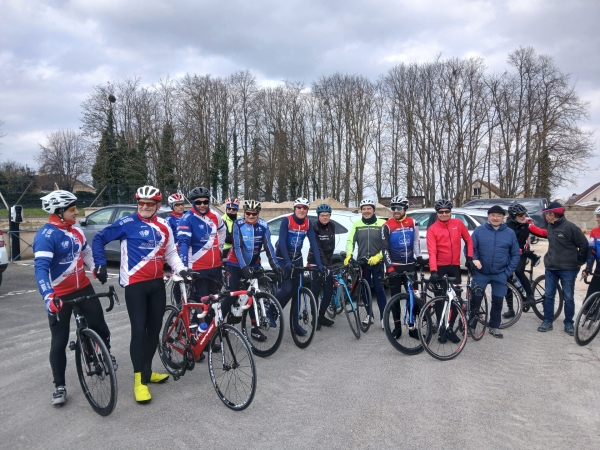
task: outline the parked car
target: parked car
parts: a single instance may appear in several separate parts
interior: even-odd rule
[[[430,223],[430,218],[436,219],[434,208],[426,208],[417,210],[407,212],[407,215],[415,220],[415,222],[419,227],[420,240],[423,259],[428,259],[428,254],[426,242],[426,237],[427,229]],[[476,227],[487,222],[487,212],[474,209],[453,208],[452,211],[451,217],[459,219],[466,225],[469,234],[472,234]],[[465,259],[464,252],[461,252],[461,266],[464,267]],[[461,248],[464,248],[464,241],[463,244]]]
[[[544,198],[492,198],[488,199],[481,199],[471,200],[461,207],[467,209],[476,209],[486,211],[493,205],[499,205],[507,209],[512,204],[518,203],[524,206],[527,210],[529,215],[538,227],[546,228],[547,227],[544,215],[541,210],[547,207],[548,201]]]
[[[2,280],[3,274],[6,269],[8,265],[8,259],[5,240],[4,241],[4,236],[1,230],[0,231],[0,285],[2,284]]]
[[[137,211],[137,206],[129,204],[117,204],[107,206],[97,210],[79,221],[79,225],[83,231],[87,241],[91,245],[94,237],[98,232],[116,221]],[[105,247],[106,258],[110,261],[120,261],[120,242],[115,240],[108,243]],[[159,217],[166,218],[171,212],[170,207],[163,205],[159,210]]]
[[[349,231],[352,226],[353,222],[361,218],[361,215],[356,213],[338,210],[333,210],[331,216],[331,221],[335,223],[336,231],[336,241],[333,259],[333,264],[341,264],[342,260],[340,253],[345,251]],[[274,248],[278,238],[281,222],[283,218],[289,216],[289,214],[285,214],[272,219],[268,221],[269,230],[271,234],[272,243]],[[302,252],[305,264],[306,263],[309,249],[309,241],[305,238]],[[261,255],[261,264],[265,270],[271,270],[266,254],[263,252]],[[318,218],[315,210],[308,212],[308,218],[312,223]]]

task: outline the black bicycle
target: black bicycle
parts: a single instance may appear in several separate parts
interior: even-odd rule
[[[88,296],[84,296],[70,300],[63,300],[63,304],[72,304],[77,327],[76,331],[77,341],[70,341],[69,350],[75,351],[76,359],[76,367],[80,383],[85,396],[92,407],[97,413],[103,416],[107,416],[114,410],[117,400],[117,381],[112,357],[105,343],[96,332],[88,327],[87,322],[78,304],[90,300],[105,297],[109,298],[110,304],[105,312],[109,312],[113,309],[115,301],[120,304],[117,294],[113,286],[109,286],[109,292],[101,293]]]
[[[574,326],[575,331],[574,336],[576,343],[581,346],[584,346],[590,343],[596,336],[600,330],[600,291],[597,291],[588,296],[577,315]],[[587,281],[587,277],[583,277],[586,284],[591,284]],[[600,276],[596,274],[590,274],[593,276]]]

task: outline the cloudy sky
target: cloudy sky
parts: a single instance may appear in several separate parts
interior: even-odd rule
[[[303,81],[308,84],[320,76],[337,72],[363,74],[373,79],[399,62],[430,61],[439,53],[444,57],[483,56],[490,71],[503,71],[508,53],[521,46],[533,46],[537,52],[551,55],[561,71],[571,74],[581,98],[590,103],[590,120],[581,125],[586,129],[595,130],[596,152],[600,150],[600,0],[500,0],[480,1],[458,0],[255,0],[251,1],[155,0],[0,0],[0,120],[5,123],[0,131],[6,134],[0,146],[0,160],[12,159],[36,167],[33,157],[48,133],[63,128],[77,128],[80,124],[80,104],[96,85],[134,75],[151,84],[168,75],[175,79],[186,73],[226,75],[241,69],[250,69],[262,83],[274,84],[284,79]],[[573,186],[562,188],[557,194],[564,197],[573,192],[579,192],[600,179],[600,159],[597,155]]]

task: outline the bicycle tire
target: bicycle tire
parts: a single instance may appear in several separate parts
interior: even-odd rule
[[[163,314],[163,321],[159,337],[158,350],[159,356],[163,365],[168,372],[175,377],[181,376],[183,370],[184,373],[187,366],[185,355],[185,350],[189,342],[188,331],[182,318],[179,316],[180,310],[176,307],[172,305],[167,305]]]
[[[365,320],[368,316],[368,312],[370,308],[372,298],[371,297],[371,290],[368,282],[364,279],[360,278],[354,291],[351,295],[356,306],[359,324],[361,331],[365,333],[369,330],[371,323],[369,319],[365,324]]]
[[[452,303],[453,310],[457,315],[452,327],[451,331],[454,331],[460,340],[458,343],[452,343],[449,339],[444,342],[440,341],[440,337],[446,335],[447,327],[440,322],[434,311],[436,302],[446,302],[446,296],[435,297],[427,302],[421,311],[419,320],[426,315],[436,318],[437,324],[435,324],[438,331],[438,338],[431,333],[429,340],[426,336],[419,327],[419,336],[424,349],[433,357],[439,360],[445,361],[453,359],[461,353],[465,346],[467,339],[467,332],[466,319],[460,304],[454,300]]]
[[[425,315],[421,318],[419,314],[414,314],[414,318],[415,328],[411,337],[408,323],[404,323],[402,305],[405,304],[405,312],[408,305],[409,299],[408,294],[404,293],[400,293],[393,296],[386,305],[383,314],[384,331],[388,340],[394,348],[406,355],[415,355],[420,353],[424,350],[419,337],[418,327],[424,327],[423,331],[426,335],[425,339],[429,340],[432,331],[430,315]],[[400,319],[401,333],[397,340],[393,335],[396,323],[393,316],[394,308],[398,311]],[[420,308],[422,304],[419,299],[415,298],[415,306]],[[416,339],[414,336],[416,332]]]
[[[230,324],[221,324],[212,337],[208,346],[208,361],[210,377],[216,392],[223,403],[232,410],[239,411],[246,409],[251,403],[256,392],[257,376],[255,363],[252,350],[243,333]],[[213,352],[213,344],[218,341],[221,347],[219,353]],[[216,355],[215,362],[212,358]]]
[[[476,341],[480,340],[484,336],[486,328],[488,324],[489,316],[489,307],[486,293],[481,287],[477,286],[473,288],[469,286],[467,289],[467,295],[469,295],[469,303],[472,311],[470,312],[468,322],[468,331],[472,338]],[[481,303],[478,307],[473,301],[475,293],[479,291],[483,294]],[[470,326],[475,324],[475,327]]]
[[[574,337],[577,344],[581,346],[584,346],[590,343],[596,336],[600,330],[600,292],[595,292],[588,297],[584,302],[578,314],[574,324],[575,332]]]
[[[511,282],[507,280],[507,294],[504,298],[502,303],[501,318],[501,322],[498,328],[501,329],[505,329],[515,324],[520,318],[522,314],[523,297],[517,287]],[[506,318],[503,315],[509,311],[508,302],[508,298],[512,298],[513,310],[515,314],[514,317]],[[491,284],[486,289],[486,294],[488,294],[491,300]]]
[[[343,309],[351,329],[354,335],[358,339],[360,339],[360,330],[358,315],[354,306],[350,299],[349,299],[345,288],[342,288],[339,293],[340,302],[343,306]]]
[[[275,297],[276,292],[276,288],[275,283],[271,277],[265,276],[263,276],[258,279],[259,289],[262,291],[270,294]]]
[[[316,301],[310,289],[303,286],[298,291],[298,296],[295,300],[293,296],[292,298],[289,317],[290,321],[290,327],[292,338],[297,347],[301,348],[305,348],[309,346],[314,336],[316,330],[317,320],[317,310]],[[299,314],[298,324],[306,331],[306,335],[302,336],[298,335],[294,329],[294,314]]]
[[[536,303],[532,305],[532,308],[537,317],[541,320],[544,320],[544,308],[543,306],[545,290],[545,274],[542,274],[535,279],[532,285],[534,296]],[[558,300],[558,307],[555,307],[554,320],[557,320],[563,310],[564,302],[562,288],[559,283],[557,286]]]
[[[79,334],[79,338],[76,345],[76,367],[79,380],[85,396],[94,411],[103,416],[107,416],[113,411],[116,406],[118,392],[116,376],[109,351],[105,344],[97,333],[90,329],[82,329]],[[90,365],[88,371],[88,360]]]
[[[284,332],[284,327],[283,312],[280,304],[274,296],[266,292],[259,292],[255,294],[254,301],[258,302],[258,317],[256,317],[257,326],[263,334],[267,337],[266,341],[260,342],[251,337],[251,332],[252,324],[250,318],[250,310],[254,308],[253,306],[243,312],[241,322],[242,332],[246,337],[254,354],[260,357],[267,357],[275,353],[279,348],[283,338]],[[270,322],[267,316],[263,315],[260,303],[261,298],[264,301],[265,311],[269,311],[271,307],[275,310],[273,317],[278,326],[274,328],[270,327]]]

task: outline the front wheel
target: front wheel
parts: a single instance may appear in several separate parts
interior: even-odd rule
[[[545,274],[542,274],[535,279],[532,286],[533,294],[534,292],[535,304],[531,306],[536,315],[540,320],[544,320],[544,306],[545,284]],[[561,313],[563,308],[564,301],[562,289],[560,285],[557,286],[558,300],[558,306],[556,306],[554,316],[554,320],[557,320]]]
[[[514,284],[510,280],[507,284],[507,293],[503,302],[503,307],[501,313],[501,322],[499,326],[500,329],[505,329],[515,324],[520,319],[522,312],[522,305],[523,299],[521,294]],[[491,299],[491,286],[490,284],[486,290]]]
[[[469,286],[467,289],[467,295],[469,295],[469,301],[470,309],[468,319],[468,331],[472,338],[477,341],[481,339],[484,335],[488,324],[488,316],[489,312],[488,305],[488,301],[486,293],[481,287],[477,286],[473,288]]]
[[[435,358],[444,361],[453,359],[461,353],[466,343],[467,337],[467,328],[465,316],[459,303],[455,301],[450,302],[445,296],[439,296],[432,299],[425,304],[420,313],[419,320],[423,320],[428,314],[430,318],[435,318],[437,323],[432,323],[433,327],[431,332],[424,333],[422,329],[418,327],[421,343],[426,351]],[[435,312],[436,310],[442,311],[442,319]],[[450,307],[451,303],[451,308],[449,314],[447,310]],[[433,333],[433,329],[437,330],[437,333]]]
[[[409,355],[415,355],[420,353],[424,350],[419,337],[419,332],[418,328],[420,328],[425,340],[429,341],[432,332],[431,319],[431,315],[425,315],[420,318],[419,312],[424,303],[418,299],[413,297],[412,316],[411,314],[410,299],[408,294],[404,293],[400,293],[393,296],[387,304],[383,313],[383,321],[385,333],[388,340],[394,348],[403,353]]]
[[[305,348],[309,346],[315,333],[317,322],[317,308],[314,296],[310,290],[306,287],[302,287],[293,295],[290,313],[290,326],[292,337],[296,345],[300,348]]]
[[[208,355],[209,373],[216,392],[223,403],[230,409],[239,411],[248,407],[253,400],[256,390],[257,376],[254,358],[249,344],[241,332],[231,325],[223,323],[214,333],[208,346],[209,351]],[[220,352],[213,352],[213,344],[220,344]]]
[[[349,324],[352,331],[356,338],[360,340],[360,329],[358,316],[355,308],[352,303],[351,299],[349,299],[345,287],[340,287],[339,295],[340,301],[342,305]]]
[[[369,330],[371,322],[368,312],[371,308],[371,290],[368,282],[364,279],[360,279],[352,294],[353,300],[356,306],[360,328],[365,333]]]
[[[96,332],[90,329],[83,329],[79,334],[79,338],[76,345],[76,367],[80,384],[87,399],[94,411],[103,416],[107,416],[114,410],[117,400],[117,383],[116,376],[109,351],[105,344]]]
[[[600,292],[596,292],[589,296],[584,302],[578,314],[574,324],[575,332],[574,337],[577,344],[581,346],[584,346],[590,343],[596,336],[600,330]]]
[[[282,341],[284,330],[283,312],[280,304],[274,296],[266,292],[257,292],[254,298],[258,312],[256,319],[256,324],[252,324],[250,315],[250,311],[254,311],[254,305],[243,312],[242,319],[242,332],[246,336],[254,354],[261,357],[266,357],[275,353],[278,349]],[[255,325],[266,338],[264,341],[258,340],[252,336],[251,331]],[[264,303],[264,315],[261,303]],[[271,319],[274,321],[275,327],[272,326]]]

